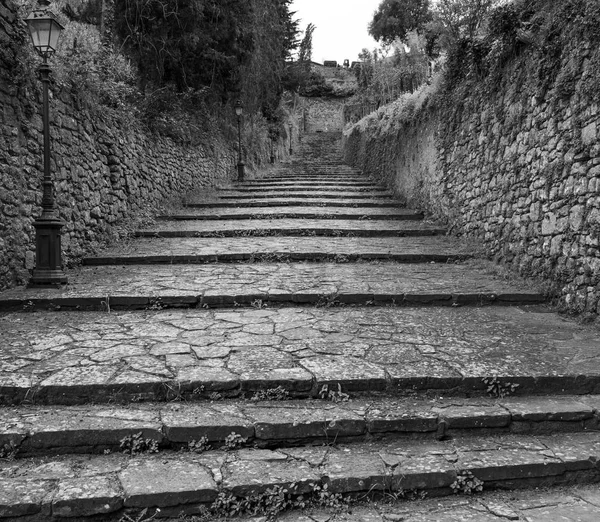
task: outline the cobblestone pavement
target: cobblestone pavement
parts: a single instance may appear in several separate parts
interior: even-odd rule
[[[108,307],[129,306],[144,307],[176,305],[183,306],[233,306],[237,303],[249,305],[258,299],[262,302],[304,304],[310,303],[320,306],[357,303],[418,304],[435,303],[444,305],[477,304],[494,302],[508,304],[544,301],[542,297],[535,289],[528,289],[492,276],[486,270],[466,264],[330,263],[255,263],[149,265],[141,271],[138,265],[85,267],[70,272],[70,285],[59,289],[14,288],[0,294],[0,307],[21,309],[52,309],[57,307],[85,309],[90,306],[98,308],[103,300]],[[167,254],[162,258],[168,262],[172,258]],[[258,262],[266,257],[255,256]]]
[[[312,255],[316,257],[323,255],[334,257],[352,256],[353,259],[371,259],[375,258],[408,259],[412,258],[421,260],[469,257],[477,253],[477,247],[454,238],[444,237],[352,237],[336,238],[304,237],[301,243],[294,237],[262,237],[204,238],[189,238],[141,238],[112,250],[108,249],[103,251],[102,259],[111,258],[119,259],[132,255],[141,257],[158,256],[207,256],[212,258],[238,254],[254,255],[269,254],[287,254],[296,259]]]
[[[169,235],[177,236],[186,235],[199,237],[204,234],[210,234],[214,236],[227,233],[240,236],[247,235],[294,236],[323,235],[334,236],[338,233],[346,235],[392,236],[397,235],[410,235],[445,234],[445,229],[439,226],[410,220],[360,220],[304,219],[299,224],[298,219],[283,218],[279,219],[243,219],[215,220],[167,221],[159,222],[151,228],[138,231],[137,235],[160,236],[165,237]]]
[[[333,206],[296,206],[292,205],[284,206],[256,207],[249,209],[245,205],[241,207],[220,208],[196,208],[190,207],[175,212],[168,217],[182,219],[238,219],[275,219],[288,218],[321,219],[389,220],[394,219],[400,220],[404,219],[415,220],[423,216],[415,211],[392,206],[376,207],[344,206],[337,207]]]
[[[405,386],[451,388],[459,386],[466,380],[470,387],[481,386],[481,379],[489,375],[501,375],[527,389],[535,388],[536,377],[556,387],[580,379],[580,387],[594,387],[600,372],[598,329],[584,327],[536,309],[489,307],[485,308],[416,309],[402,308],[349,308],[345,309],[291,308],[225,311],[211,310],[181,310],[102,314],[78,312],[16,313],[2,315],[0,325],[3,333],[1,385],[5,401],[24,396],[30,388],[41,394],[64,394],[75,397],[109,396],[120,386],[132,393],[136,390],[147,391],[161,383],[179,383],[186,386],[237,392],[241,389],[271,388],[283,384],[290,390],[308,394],[324,383],[340,383],[344,390],[382,390],[401,382]]]
[[[285,202],[286,206],[296,206],[319,207],[323,208],[328,207],[339,207],[346,208],[350,207],[397,208],[400,206],[396,200],[392,198],[373,197],[335,198],[333,196],[329,199],[313,196],[315,197],[286,197]],[[243,207],[247,208],[258,207],[282,207],[282,200],[278,198],[268,197],[260,198],[254,197],[252,198],[223,198],[211,200],[193,201],[188,202],[187,206],[201,208],[220,207],[224,208],[233,207]]]

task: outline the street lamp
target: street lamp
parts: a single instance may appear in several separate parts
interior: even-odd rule
[[[240,99],[236,101],[235,108],[235,112],[237,117],[238,131],[238,162],[237,166],[238,170],[238,181],[243,181],[245,172],[245,165],[242,158],[242,152],[241,129],[241,123],[243,112],[243,105]]]
[[[39,67],[40,76],[43,86],[43,160],[44,164],[42,210],[42,214],[33,224],[36,230],[36,265],[29,283],[30,286],[55,286],[67,283],[67,278],[62,268],[61,245],[61,230],[65,223],[60,219],[54,196],[54,187],[50,167],[50,134],[49,111],[49,87],[51,69],[48,64],[48,58],[56,51],[60,33],[64,28],[56,19],[55,15],[46,7],[50,4],[47,0],[39,0],[40,7],[29,15],[25,20],[28,27],[33,45],[42,58],[42,63]]]
[[[289,154],[291,155],[293,154],[292,141],[292,136],[293,126],[291,122],[289,124]]]

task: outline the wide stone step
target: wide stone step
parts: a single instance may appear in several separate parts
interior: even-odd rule
[[[328,199],[312,197],[304,198],[267,198],[245,199],[243,198],[196,201],[192,200],[187,202],[185,206],[191,208],[243,208],[266,207],[297,207],[301,206],[316,207],[335,207],[348,208],[357,207],[388,208],[397,209],[401,208],[400,204],[396,201],[390,198],[357,198],[335,199]]]
[[[460,493],[476,492],[480,489],[531,487],[537,485],[566,484],[576,479],[579,484],[598,481],[600,442],[595,432],[552,436],[503,436],[491,438],[468,437],[449,441],[379,442],[272,450],[254,449],[210,450],[203,453],[163,451],[158,453],[68,456],[11,462],[0,470],[0,503],[3,517],[30,516],[41,522],[55,517],[86,517],[114,513],[116,521],[124,509],[160,508],[160,515],[176,517],[182,512],[197,516],[212,505],[215,511],[219,505],[230,508],[235,500],[246,499],[251,510],[254,506],[249,498],[263,494],[275,501],[278,495],[303,496],[307,502],[318,499],[335,501],[335,495],[391,495],[413,490],[432,496],[450,495],[456,491]]]
[[[83,265],[179,263],[193,263],[279,261],[331,261],[343,263],[360,260],[381,260],[401,262],[452,262],[469,258],[478,252],[477,246],[451,237],[326,237],[258,237],[225,237],[141,238],[127,245],[121,245],[112,250],[106,250],[98,255],[84,258]]]
[[[388,191],[376,191],[372,190],[356,192],[354,191],[325,191],[321,189],[302,191],[294,191],[285,189],[278,191],[273,190],[259,191],[221,191],[217,194],[218,198],[225,200],[233,199],[244,200],[246,199],[271,198],[283,201],[290,199],[296,199],[305,198],[329,200],[332,199],[342,200],[367,199],[380,199],[385,201],[388,198],[393,198],[393,194]]]
[[[314,182],[312,183],[269,184],[246,186],[239,186],[221,187],[219,190],[219,195],[239,194],[254,195],[269,197],[278,195],[310,194],[317,196],[322,193],[328,193],[340,194],[340,197],[347,193],[352,193],[358,195],[363,195],[367,194],[388,196],[392,195],[390,191],[384,187],[380,186],[371,186],[364,184],[351,186],[350,184],[343,185],[336,183],[326,184]]]
[[[331,187],[340,187],[344,189],[351,189],[355,187],[360,188],[374,188],[380,190],[386,190],[386,187],[373,181],[334,181],[322,180],[304,181],[298,180],[286,181],[275,178],[264,178],[235,184],[234,187],[241,189],[268,188],[283,187],[281,188],[291,187],[306,188],[310,189],[316,186]]]
[[[101,453],[122,450],[123,439],[141,434],[141,439],[153,441],[161,449],[178,449],[204,439],[206,443],[218,447],[225,445],[228,436],[234,433],[241,435],[249,447],[278,448],[327,442],[334,438],[338,443],[373,439],[423,439],[438,440],[482,434],[549,434],[555,430],[562,433],[598,430],[600,426],[600,396],[533,396],[502,398],[440,399],[424,399],[383,396],[371,398],[353,398],[334,387],[323,389],[320,400],[289,400],[289,393],[283,386],[266,391],[257,392],[246,400],[221,400],[186,402],[135,403],[126,405],[42,406],[0,407],[0,448],[10,448],[12,458],[21,458],[37,454]]]
[[[362,263],[274,263],[265,261],[275,256],[271,256],[255,263],[146,265],[142,268],[138,265],[89,266],[69,272],[69,285],[58,289],[15,288],[0,293],[0,310],[64,308],[102,310],[108,306],[114,308],[185,307],[218,307],[249,306],[258,302],[275,305],[309,305],[326,306],[350,304],[361,305],[426,305],[451,306],[492,304],[501,305],[545,302],[543,295],[520,284],[510,284],[468,264],[400,264],[392,262]]]
[[[295,219],[248,219],[212,220],[208,221],[198,220],[192,220],[184,221],[180,219],[168,221],[160,221],[150,228],[134,232],[136,237],[230,237],[253,236],[316,236],[385,237],[442,235],[447,231],[441,227],[414,221],[406,220],[375,221],[371,220]]]
[[[17,404],[34,400],[36,404],[72,404],[209,399],[215,393],[223,397],[251,396],[257,390],[269,391],[281,386],[295,397],[319,397],[325,384],[333,392],[348,393],[385,391],[390,395],[425,391],[446,397],[490,393],[500,395],[600,393],[600,345],[595,329],[567,320],[538,307],[360,308],[313,307],[295,308],[266,308],[258,301],[249,309],[163,310],[161,300],[147,300],[147,311],[121,312],[111,309],[117,298],[104,296],[105,313],[56,311],[10,313],[0,317],[2,336],[2,365],[0,369],[0,404]]]
[[[179,212],[166,216],[161,216],[160,219],[201,220],[248,219],[275,219],[292,218],[296,219],[359,220],[423,220],[423,213],[410,209],[396,208],[390,206],[372,207],[361,207],[349,206],[345,207],[327,206],[269,206],[265,207],[255,206],[250,210],[243,207],[218,208],[215,204],[215,208],[198,208],[190,207]]]

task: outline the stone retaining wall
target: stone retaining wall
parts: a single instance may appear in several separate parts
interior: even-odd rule
[[[303,116],[303,124],[305,132],[309,133],[316,132],[328,132],[341,131],[343,128],[343,109],[345,100],[332,98],[331,99],[323,98],[302,98]]]
[[[53,90],[51,101],[52,170],[56,183],[56,198],[66,226],[63,230],[63,247],[65,259],[74,261],[84,252],[120,233],[118,228],[146,207],[156,207],[191,190],[209,186],[231,179],[235,176],[236,153],[217,130],[208,129],[205,143],[193,146],[184,145],[146,131],[135,118],[124,118],[109,112],[90,114],[75,93]],[[31,223],[40,212],[42,167],[41,87],[33,71],[32,57],[23,50],[30,46],[23,22],[18,20],[12,0],[0,5],[0,289],[24,282],[34,261],[34,230]]]
[[[558,73],[549,85],[547,77],[538,74],[541,57],[532,45],[505,66],[502,77],[495,91],[473,84],[459,86],[446,98],[429,98],[423,103],[423,94],[408,98],[396,117],[392,107],[383,108],[357,123],[345,133],[345,155],[349,162],[387,183],[411,206],[423,208],[449,225],[453,232],[484,240],[489,256],[516,269],[523,275],[541,277],[569,311],[600,313],[600,117],[597,87],[600,83],[600,52],[597,45],[583,39],[573,27]],[[406,109],[412,103],[417,109]]]

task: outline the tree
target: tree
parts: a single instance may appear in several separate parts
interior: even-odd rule
[[[487,15],[493,7],[501,2],[501,0],[438,0],[433,11],[434,17],[438,22],[442,31],[450,40],[455,41],[462,38],[473,39],[479,32],[485,20]]]
[[[415,30],[419,31],[431,19],[430,6],[430,0],[382,0],[368,27],[368,32],[376,41],[381,42],[385,45],[391,45],[396,39],[405,40],[409,31]]]

